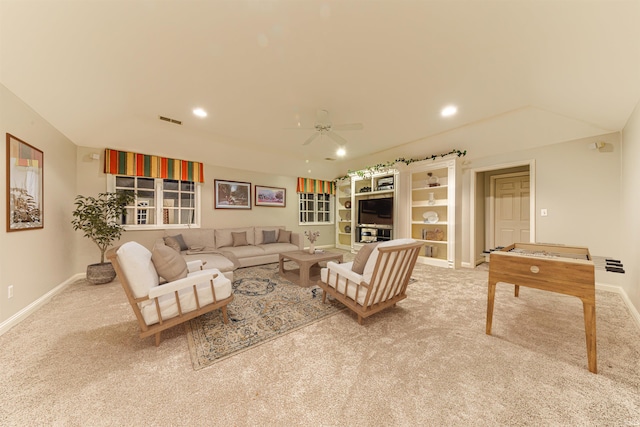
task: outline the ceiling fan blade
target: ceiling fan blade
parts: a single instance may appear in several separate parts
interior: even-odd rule
[[[287,128],[283,128],[283,130],[305,130],[309,131],[311,130],[315,130],[315,128],[313,127],[285,127]]]
[[[346,124],[334,125],[332,128],[335,130],[363,130],[363,124],[361,123],[354,123],[350,124]]]
[[[314,140],[320,135],[319,133],[315,133],[307,139],[303,144],[303,145],[307,145],[311,143]]]
[[[332,131],[328,131],[327,134],[327,135],[335,141],[341,144],[346,144],[347,142],[347,140],[343,138],[343,137]]]

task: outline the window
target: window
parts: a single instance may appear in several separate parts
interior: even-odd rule
[[[108,191],[114,192],[127,191],[134,191],[136,198],[134,203],[127,207],[127,212],[122,218],[122,223],[129,229],[145,229],[193,226],[198,227],[200,215],[200,186],[194,182],[169,179],[138,177],[114,175],[110,175]]]
[[[320,224],[322,223],[329,224],[333,223],[332,209],[333,203],[333,196],[329,194],[313,193],[298,193],[299,199],[299,224]]]

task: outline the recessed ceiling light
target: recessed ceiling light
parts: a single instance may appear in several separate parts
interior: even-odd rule
[[[453,105],[448,105],[450,106],[447,106],[441,110],[441,116],[444,117],[449,117],[455,115],[457,112],[457,107]]]
[[[342,147],[340,147],[336,152],[336,154],[337,156],[342,157],[346,155],[346,150]]]
[[[207,112],[204,109],[200,108],[195,108],[193,111],[194,114],[199,117],[205,117],[207,116]]]

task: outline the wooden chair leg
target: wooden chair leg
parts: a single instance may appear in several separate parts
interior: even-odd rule
[[[514,294],[515,297],[519,297],[519,285],[515,285]]]
[[[158,347],[160,343],[161,339],[161,332],[159,332],[155,334],[155,346]]]
[[[363,319],[361,315],[358,315],[358,321],[359,325],[362,325],[363,323]]]
[[[228,320],[227,309],[226,305],[222,307],[221,308],[222,313],[223,317],[223,320],[225,324],[228,324]]]
[[[326,299],[326,296],[327,294],[325,290],[323,290],[322,299],[322,303],[325,303]]]

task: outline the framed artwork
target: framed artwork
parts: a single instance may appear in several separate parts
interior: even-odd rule
[[[43,218],[43,152],[7,132],[6,137],[6,206],[7,211],[6,220],[7,232],[40,229],[44,227]]]
[[[272,187],[255,185],[255,206],[282,207],[286,207],[286,189],[284,188]]]
[[[251,209],[251,184],[252,183],[220,180],[214,180],[215,186],[214,185],[215,196],[215,209]]]

